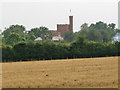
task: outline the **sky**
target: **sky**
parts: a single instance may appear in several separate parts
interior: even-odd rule
[[[117,29],[118,21],[118,1],[120,0],[15,0],[4,0],[0,2],[0,29],[4,30],[5,26],[7,28],[11,25],[15,25],[17,24],[25,26],[27,30],[31,30],[29,29],[42,26],[45,26],[49,28],[49,30],[56,30],[57,28],[57,24],[68,24],[69,22],[69,15],[73,15],[73,21],[74,19],[73,26],[74,32],[76,32],[80,30],[80,26],[84,23],[88,23],[90,25],[91,23],[95,23],[99,21],[102,21],[109,24],[110,23],[115,23]],[[71,8],[71,12],[70,14],[70,10]]]

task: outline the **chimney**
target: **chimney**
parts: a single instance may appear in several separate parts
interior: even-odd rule
[[[70,30],[71,31],[73,32],[73,16],[69,16],[69,18]]]

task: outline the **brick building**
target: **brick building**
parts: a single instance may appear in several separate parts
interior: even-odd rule
[[[73,16],[69,16],[69,24],[57,24],[57,30],[50,30],[53,36],[52,41],[56,41],[63,40],[64,34],[64,33],[68,31],[72,31],[73,33]],[[35,41],[41,41],[42,40],[41,37],[37,37],[39,38],[35,39]]]
[[[73,16],[69,16],[69,24],[57,24],[57,30],[51,30],[52,34],[53,34],[53,38],[56,37],[60,37],[61,35],[61,38],[64,37],[64,33],[67,31],[72,31],[73,33]]]
[[[60,33],[63,38],[65,32],[70,30],[70,25],[68,24],[57,24],[57,32],[61,32]]]
[[[57,24],[57,32],[61,32],[60,33],[63,38],[65,32],[68,31],[72,31],[73,33],[73,16],[69,16],[69,24]]]

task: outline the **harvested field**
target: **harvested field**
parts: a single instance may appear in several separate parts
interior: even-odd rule
[[[21,62],[6,63],[3,63],[2,66],[2,87],[5,88],[117,88],[118,86],[118,57],[104,57],[102,58],[94,58],[76,59],[58,60],[40,61]]]

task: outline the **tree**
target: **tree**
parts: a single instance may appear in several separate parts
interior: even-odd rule
[[[102,41],[102,36],[100,32],[96,30],[92,30],[88,32],[90,33],[87,34],[87,38],[88,40],[97,41]]]
[[[71,46],[75,48],[75,47],[79,48],[77,47],[84,47],[84,46],[86,42],[86,40],[84,36],[78,36],[76,40],[70,44],[72,45]]]
[[[89,27],[89,30],[95,30],[95,24],[91,24]]]
[[[21,36],[24,37],[25,33],[24,34],[25,28],[25,27],[21,25],[11,25],[10,27],[4,30],[2,34],[5,36],[3,37],[7,37],[12,33],[17,33]]]
[[[52,38],[52,33],[47,29],[49,28],[44,27],[41,27],[37,28],[30,29],[32,30],[28,32],[28,34],[33,33],[34,33],[35,37],[41,37],[43,41],[44,40],[51,40]]]
[[[111,36],[110,32],[107,31],[109,30],[101,30],[100,33],[101,33],[103,42],[107,42],[111,40],[112,37]]]
[[[68,42],[72,42],[74,39],[74,35],[72,31],[66,31],[64,34],[64,40]]]
[[[115,26],[117,26],[113,23],[112,23],[108,25],[111,29],[115,29]]]
[[[26,35],[26,39],[29,41],[32,40],[33,42],[36,38],[36,37],[32,31],[31,33],[30,33]]]
[[[108,26],[107,25],[106,23],[100,21],[95,24],[95,29],[98,30],[106,30]]]
[[[111,38],[116,34],[114,33],[118,30],[115,29],[115,24],[114,23],[108,24],[107,24],[103,22],[99,21],[100,22],[96,22],[96,24],[92,24],[89,26],[85,23],[81,25],[81,30],[75,34],[75,37],[82,36],[84,36],[89,40],[101,42],[107,42],[111,41]]]
[[[88,28],[89,28],[87,23],[85,23],[81,25],[81,30],[88,30]]]
[[[18,34],[16,33],[12,33],[8,36],[7,37],[6,39],[5,37],[5,43],[9,45],[13,45],[12,46],[21,41],[25,41],[25,39]]]

